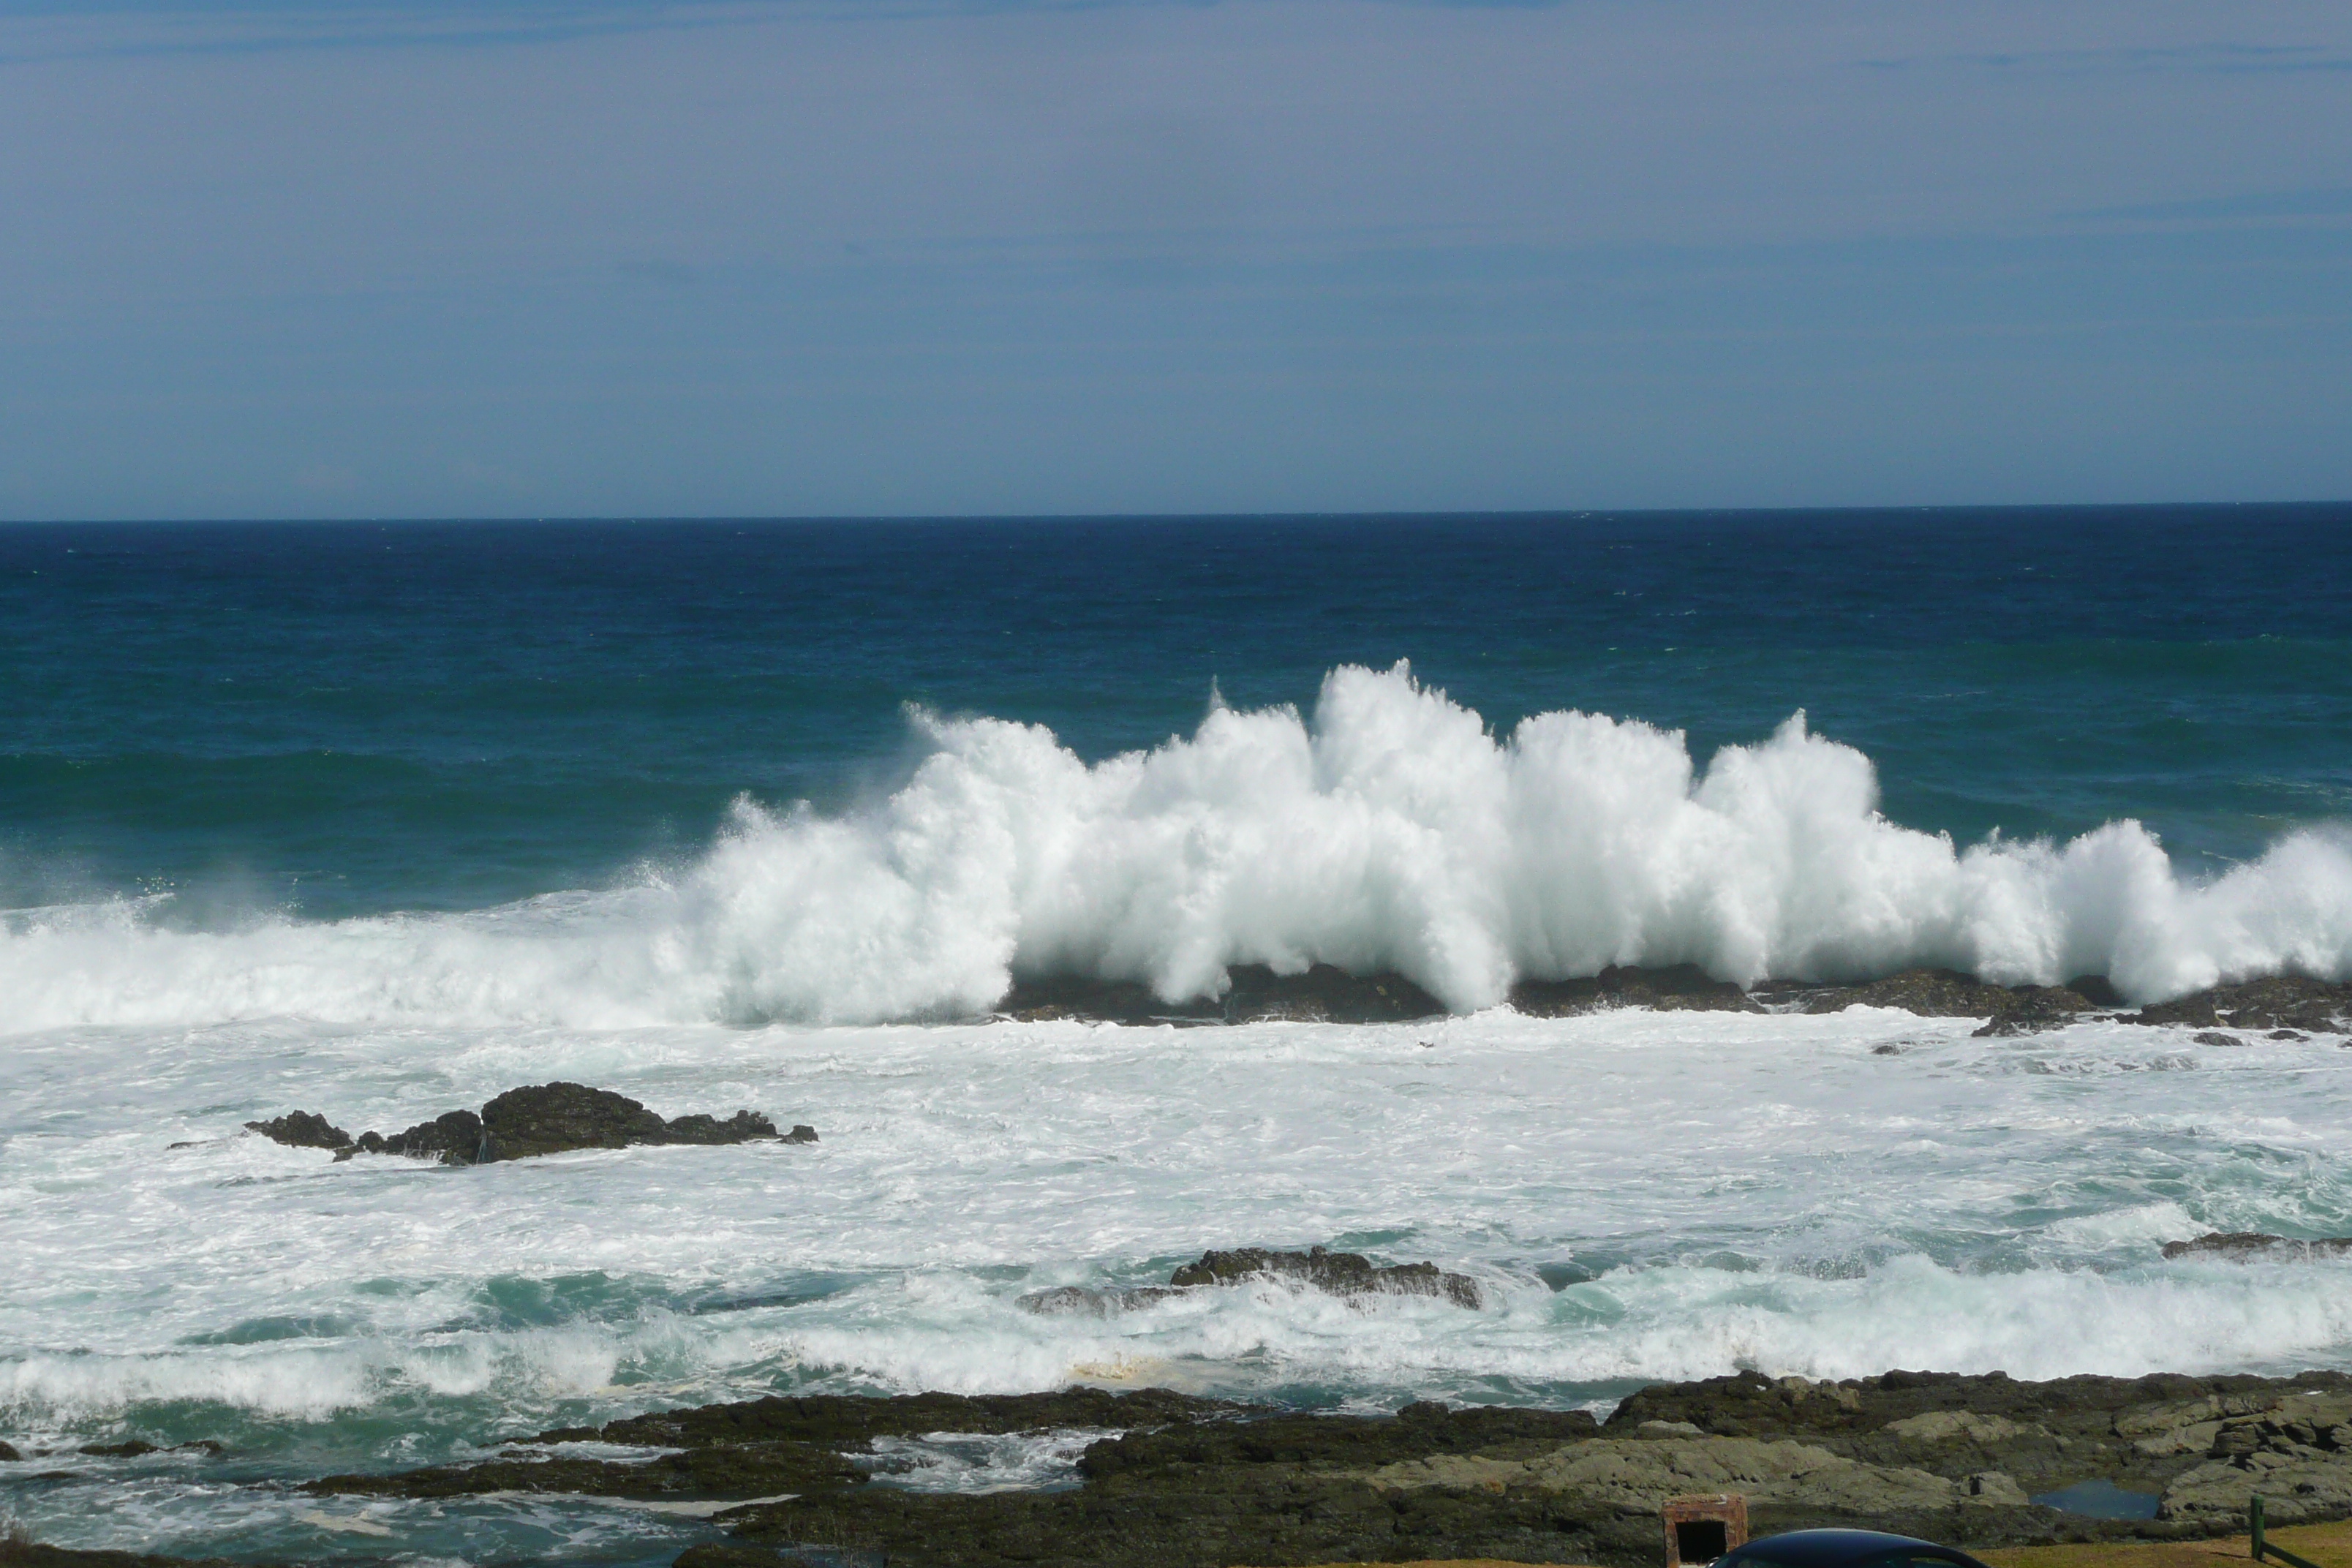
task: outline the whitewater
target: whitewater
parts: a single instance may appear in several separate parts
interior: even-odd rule
[[[1331,670],[1311,712],[1213,705],[1192,735],[1089,763],[1041,725],[911,711],[921,758],[902,784],[869,808],[831,815],[738,802],[723,832],[698,858],[643,868],[621,883],[471,911],[307,921],[259,912],[194,931],[167,920],[169,893],[13,910],[0,931],[0,1029],[22,1033],[85,1025],[199,1026],[249,1019],[625,1028],[659,1024],[854,1024],[983,1016],[1018,976],[1069,975],[1143,983],[1168,1002],[1222,994],[1232,965],[1401,973],[1465,1016],[1500,1005],[1515,982],[1588,976],[1611,964],[1696,964],[1721,980],[1852,981],[1927,964],[2011,985],[2101,975],[2137,1003],[2278,972],[2352,979],[2352,835],[2325,824],[2284,833],[2256,858],[2206,879],[2182,877],[2147,829],[2125,818],[2062,842],[1991,836],[1967,847],[1885,818],[1871,759],[1809,730],[1803,713],[1698,765],[1681,733],[1634,720],[1566,710],[1529,716],[1505,735],[1399,665]]]

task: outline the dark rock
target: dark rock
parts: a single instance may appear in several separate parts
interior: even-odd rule
[[[1706,1474],[1748,1490],[1756,1533],[1825,1525],[1864,1526],[1974,1547],[2100,1540],[2194,1540],[2239,1529],[2248,1489],[2284,1478],[2294,1489],[2271,1493],[2274,1518],[2352,1515],[2352,1376],[2074,1378],[2047,1383],[1901,1370],[1842,1384],[1744,1374],[1637,1391],[1599,1428],[1586,1413],[1411,1404],[1393,1417],[1280,1413],[1154,1391],[1121,1395],[1080,1388],[1046,1395],[772,1398],[542,1434],[545,1443],[586,1439],[684,1450],[650,1465],[514,1458],[393,1478],[340,1478],[314,1488],[433,1497],[502,1489],[720,1500],[792,1490],[791,1501],[747,1504],[719,1516],[733,1538],[698,1550],[708,1568],[890,1562],[942,1568],[1221,1568],[1230,1563],[1486,1558],[1645,1568],[1656,1561],[1658,1499]],[[879,1436],[1091,1428],[1122,1432],[1086,1449],[1077,1489],[961,1496],[864,1484],[835,1463]],[[2091,1479],[2163,1498],[2164,1518],[2107,1521],[2070,1516],[2024,1501]]]
[[[1762,1012],[1764,1008],[1739,985],[1710,977],[1694,963],[1655,968],[1610,966],[1590,979],[1520,982],[1510,994],[1510,1006],[1523,1014],[1540,1016],[1573,1016],[1611,1008],[1638,1006],[1662,1011],[1681,1010]]]
[[[21,1462],[24,1457],[21,1452],[5,1441],[0,1441],[0,1462]]]
[[[866,1473],[835,1452],[805,1442],[772,1439],[703,1446],[648,1461],[617,1461],[531,1455],[465,1465],[435,1467],[392,1475],[334,1475],[306,1483],[305,1489],[316,1494],[440,1499],[499,1491],[541,1492],[644,1499],[706,1500],[835,1492],[864,1484]]]
[[[2085,974],[2064,981],[2063,989],[2075,994],[2095,1008],[2117,1008],[2125,1005],[2125,1000],[2106,976],[2099,974]]]
[[[163,1450],[159,1446],[135,1438],[114,1444],[83,1446],[78,1451],[88,1456],[125,1458],[138,1458]]]
[[[616,1092],[563,1081],[508,1090],[489,1101],[479,1114],[455,1110],[388,1137],[369,1131],[336,1149],[339,1162],[363,1152],[399,1154],[457,1164],[486,1163],[582,1149],[617,1148],[636,1144],[729,1144],[778,1138],[773,1122],[767,1116],[744,1109],[724,1121],[708,1114],[691,1114],[667,1121],[638,1102]],[[814,1129],[801,1124],[782,1142],[806,1143],[818,1141]]]
[[[2193,1043],[2211,1047],[2239,1047],[2246,1043],[2241,1037],[2210,1029],[2195,1033],[2191,1037]]]
[[[437,1160],[447,1164],[466,1165],[476,1163],[482,1152],[483,1125],[480,1118],[471,1111],[456,1110],[377,1141],[371,1149],[372,1133],[362,1135],[353,1148],[415,1158]]]
[[[1399,1022],[1444,1015],[1445,1008],[1415,983],[1391,973],[1360,978],[1330,964],[1316,964],[1300,974],[1280,975],[1265,964],[1231,967],[1223,996],[1166,1003],[1139,984],[1055,976],[1016,980],[998,1006],[1000,1015],[1024,1021],[1067,1018],[1136,1024],[1160,1022],[1234,1024],[1281,1020],[1346,1023]]]
[[[26,1540],[9,1531],[0,1530],[0,1568],[257,1568],[250,1564],[232,1564],[228,1560],[213,1558],[193,1560],[115,1551],[94,1551],[57,1547]]]
[[[647,1447],[692,1447],[756,1441],[793,1441],[832,1447],[864,1445],[876,1436],[914,1436],[936,1431],[992,1435],[1085,1427],[1120,1429],[1265,1414],[1265,1408],[1151,1389],[1121,1394],[1075,1386],[1055,1394],[980,1396],[931,1394],[878,1398],[838,1395],[779,1396],[648,1415],[613,1422],[587,1435],[609,1443]],[[583,1440],[583,1429],[561,1429],[533,1440],[541,1442]]]
[[[560,1080],[544,1085],[509,1089],[484,1105],[481,1121],[495,1148],[492,1158],[521,1158],[586,1148],[611,1148],[667,1141],[668,1127],[664,1119],[637,1101],[615,1092]]]
[[[1979,1037],[2020,1035],[2064,1025],[2094,1006],[2086,997],[2070,988],[2034,986],[2001,987],[1948,969],[1917,969],[1859,985],[1820,988],[1805,992],[1797,1000],[1801,1011],[1810,1014],[1834,1013],[1857,1005],[1897,1008],[1923,1016],[1985,1018],[1986,1023],[1974,1032]]]
[[[291,1147],[334,1150],[352,1145],[352,1138],[341,1129],[332,1126],[323,1115],[296,1110],[265,1121],[250,1121],[245,1124],[247,1130],[259,1133],[278,1143]],[[188,1146],[175,1143],[173,1148]]]
[[[2309,1033],[2347,1033],[2347,1016],[2352,1016],[2352,984],[2335,984],[2300,975],[2282,975],[2235,984],[2220,985],[2168,1002],[2147,1006],[2124,1020],[2145,1024],[2253,1029],[2294,1028]]]
[[[2297,1240],[2265,1233],[2241,1232],[2235,1233],[2212,1233],[2192,1239],[2165,1243],[2161,1253],[2167,1259],[2192,1256],[2217,1256],[2242,1260],[2259,1258],[2303,1258],[2352,1255],[2352,1237],[2334,1237]]]
[[[1252,1248],[1207,1252],[1195,1263],[1180,1268],[1171,1275],[1171,1286],[1233,1285],[1253,1277],[1270,1275],[1298,1279],[1331,1294],[1349,1297],[1379,1294],[1431,1296],[1450,1300],[1456,1305],[1475,1310],[1484,1303],[1478,1284],[1467,1276],[1444,1271],[1427,1262],[1378,1268],[1359,1254],[1335,1253],[1318,1246],[1304,1253]]]
[[[635,1100],[616,1092],[558,1080],[543,1085],[508,1090],[486,1104],[481,1114],[488,1142],[485,1159],[509,1160],[591,1148],[614,1149],[635,1144],[719,1144],[777,1137],[772,1121],[759,1113],[742,1110],[724,1122],[703,1113],[667,1121]]]

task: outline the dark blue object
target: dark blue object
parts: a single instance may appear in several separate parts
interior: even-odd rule
[[[1926,1541],[1885,1532],[1847,1529],[1815,1529],[1781,1533],[1748,1542],[1717,1561],[1716,1568],[1910,1568],[1916,1563],[1936,1568],[1986,1568],[1979,1560],[1961,1551]]]

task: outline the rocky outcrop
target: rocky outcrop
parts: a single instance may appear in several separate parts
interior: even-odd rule
[[[249,1121],[245,1124],[247,1130],[259,1133],[276,1142],[291,1147],[331,1150],[352,1145],[352,1140],[345,1131],[331,1124],[323,1115],[296,1110],[265,1121]]]
[[[445,1113],[431,1121],[419,1124],[387,1137],[370,1131],[362,1133],[349,1149],[338,1151],[337,1159],[349,1159],[356,1152],[387,1153],[454,1164],[484,1163],[482,1120],[473,1111],[458,1110]]]
[[[2011,1479],[1997,1472],[1951,1479],[1918,1468],[1865,1464],[1793,1439],[1704,1438],[1657,1440],[1601,1440],[1561,1447],[1546,1455],[1525,1460],[1452,1456],[1402,1461],[1368,1472],[1368,1479],[1381,1489],[1474,1486],[1499,1491],[1517,1486],[1581,1498],[1619,1512],[1650,1512],[1675,1495],[1740,1492],[1751,1504],[1795,1504],[1846,1514],[1885,1515],[1945,1510],[1958,1506],[2024,1506],[2029,1500]]]
[[[1392,1417],[1281,1412],[1154,1391],[1119,1395],[1089,1389],[1015,1397],[770,1398],[542,1433],[546,1451],[393,1477],[333,1477],[311,1489],[425,1498],[510,1489],[718,1502],[728,1540],[694,1548],[680,1563],[782,1565],[803,1543],[848,1544],[908,1567],[1220,1568],[1228,1563],[1493,1558],[1646,1568],[1656,1561],[1659,1503],[1671,1495],[1733,1490],[1748,1497],[1753,1531],[1854,1524],[1975,1547],[2104,1540],[2196,1539],[2242,1529],[2244,1500],[2260,1489],[2279,1522],[2352,1515],[2352,1376],[2074,1378],[2039,1384],[1989,1376],[1895,1372],[1842,1383],[1744,1375],[1639,1390],[1598,1427],[1589,1413],[1412,1404]],[[960,1496],[869,1484],[856,1460],[878,1437],[1074,1429],[1118,1431],[1084,1450],[1075,1489]],[[2072,1515],[2029,1501],[2095,1481],[2161,1498],[2160,1518],[2113,1520]],[[633,1464],[566,1454],[561,1445],[590,1439],[667,1452]]]
[[[1737,984],[1711,978],[1693,963],[1652,969],[1610,965],[1593,978],[1559,981],[1521,981],[1511,992],[1509,1005],[1520,1014],[1538,1016],[1573,1016],[1618,1007],[1643,1007],[1658,1010],[1765,1012],[1765,1007]]]
[[[1044,1315],[1083,1314],[1099,1316],[1144,1308],[1195,1289],[1237,1285],[1254,1279],[1273,1278],[1294,1281],[1347,1300],[1401,1295],[1437,1297],[1475,1310],[1484,1304],[1477,1281],[1427,1262],[1380,1267],[1362,1256],[1315,1247],[1302,1253],[1254,1248],[1205,1252],[1200,1259],[1174,1270],[1168,1285],[1108,1291],[1069,1285],[1032,1292],[1016,1299],[1020,1308]]]
[[[2203,1461],[2174,1478],[2163,1491],[2158,1517],[2233,1529],[2242,1525],[2252,1496],[2263,1495],[2269,1518],[2283,1524],[2352,1516],[2352,1390],[2284,1395],[2261,1409],[2233,1413],[2215,1406],[2210,1418],[2187,1424],[2179,1431],[2211,1436]]]
[[[587,1149],[611,1149],[640,1144],[730,1144],[761,1139],[804,1144],[819,1142],[814,1128],[800,1123],[781,1137],[769,1117],[745,1109],[724,1121],[698,1112],[667,1121],[639,1102],[613,1091],[564,1081],[508,1090],[487,1103],[479,1113],[457,1110],[388,1136],[369,1130],[354,1139],[320,1114],[297,1110],[266,1121],[247,1122],[247,1128],[289,1146],[333,1150],[339,1162],[362,1152],[395,1154],[461,1166]]]
[[[1856,1005],[1892,1007],[1924,1016],[1980,1018],[1979,1037],[2023,1035],[2093,1016],[2126,1023],[2267,1031],[2274,1039],[2352,1031],[2352,986],[2291,975],[2221,986],[2132,1012],[2105,976],[2083,975],[2055,986],[1995,984],[1949,969],[1913,969],[1855,985],[1768,981],[1749,990],[1685,964],[1661,967],[1610,966],[1591,978],[1519,982],[1509,994],[1510,1006],[1531,1016],[1568,1016],[1613,1009],[1836,1012]],[[1297,975],[1278,975],[1263,964],[1234,967],[1224,995],[1170,1002],[1140,984],[1054,976],[1019,978],[1000,1004],[996,1016],[1024,1021],[1075,1019],[1124,1023],[1229,1024],[1279,1020],[1370,1023],[1407,1021],[1441,1015],[1446,1009],[1420,985],[1391,972],[1359,977],[1325,963]]]
[[[2012,1035],[2059,1026],[2094,1009],[2094,1004],[2081,993],[2066,987],[2001,987],[1950,970],[1917,968],[1862,985],[1831,988],[1810,993],[1801,999],[1801,1011],[1813,1014],[1837,1012],[1854,1005],[1896,1008],[1924,1016],[1986,1018],[1978,1036]]]
[[[2352,984],[2335,984],[2300,975],[2282,975],[2234,984],[2219,985],[2166,1003],[2151,1005],[2121,1020],[2144,1024],[2343,1034],[2352,1027]]]
[[[22,1462],[23,1455],[12,1446],[5,1441],[0,1441],[0,1463]]]
[[[480,1115],[485,1135],[485,1159],[511,1159],[593,1148],[619,1148],[635,1144],[723,1144],[778,1137],[775,1126],[767,1116],[746,1110],[723,1121],[703,1113],[667,1121],[637,1101],[613,1091],[560,1081],[506,1091],[485,1105]],[[813,1128],[796,1127],[791,1142],[816,1142]]]
[[[1016,980],[998,1006],[998,1016],[1024,1021],[1071,1018],[1137,1024],[1159,1022],[1239,1024],[1275,1021],[1350,1023],[1398,1022],[1441,1016],[1447,1010],[1420,985],[1390,972],[1360,978],[1330,964],[1317,964],[1299,974],[1278,974],[1266,965],[1237,965],[1229,970],[1227,988],[1222,996],[1167,1002],[1140,984],[1060,976]]]
[[[1444,1271],[1427,1262],[1381,1267],[1357,1254],[1331,1252],[1319,1246],[1304,1252],[1284,1252],[1257,1248],[1205,1252],[1201,1258],[1172,1272],[1170,1282],[1172,1287],[1230,1285],[1265,1275],[1296,1280],[1337,1296],[1407,1295],[1437,1297],[1475,1310],[1484,1303],[1478,1285],[1468,1276]]]
[[[2264,1233],[2247,1232],[2216,1233],[2190,1239],[2168,1242],[2162,1247],[2162,1256],[2168,1259],[2203,1256],[2218,1257],[2239,1261],[2264,1260],[2302,1261],[2322,1257],[2338,1257],[2352,1253],[2352,1237],[2329,1237],[2298,1240]]]

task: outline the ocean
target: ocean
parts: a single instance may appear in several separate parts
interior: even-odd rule
[[[293,1482],[471,1457],[543,1428],[760,1393],[1167,1386],[1319,1409],[1391,1409],[1412,1398],[1605,1408],[1644,1382],[1738,1371],[1847,1377],[1900,1367],[2016,1374],[2352,1368],[2352,1265],[2163,1259],[2161,1243],[2212,1230],[2352,1235],[2352,1057],[2327,1035],[2292,1040],[2096,1022],[2003,1038],[1908,1013],[1517,1015],[1513,982],[1686,963],[1729,981],[1853,981],[1929,964],[2017,984],[2100,975],[2135,1003],[2270,973],[2352,980],[2352,506],[1373,518],[0,526],[0,1508],[46,1541],[247,1559],[666,1564],[709,1524],[583,1498],[320,1504]],[[281,1147],[240,1129],[296,1108],[384,1131],[556,1078],[622,1090],[667,1115],[749,1108],[819,1129],[819,1144],[637,1148],[460,1169]],[[988,1018],[1014,978],[1137,980],[1170,1001],[1216,992],[1235,964],[1407,975],[1449,1010],[1420,1023],[1140,1026]],[[1205,1248],[1324,1245],[1472,1274],[1486,1307],[1240,1287],[1104,1316],[1024,1310],[1040,1288],[1155,1284]],[[1066,1484],[1088,1434],[906,1443],[876,1458],[889,1484],[966,1489]],[[127,1440],[222,1446],[118,1458],[77,1450]]]

